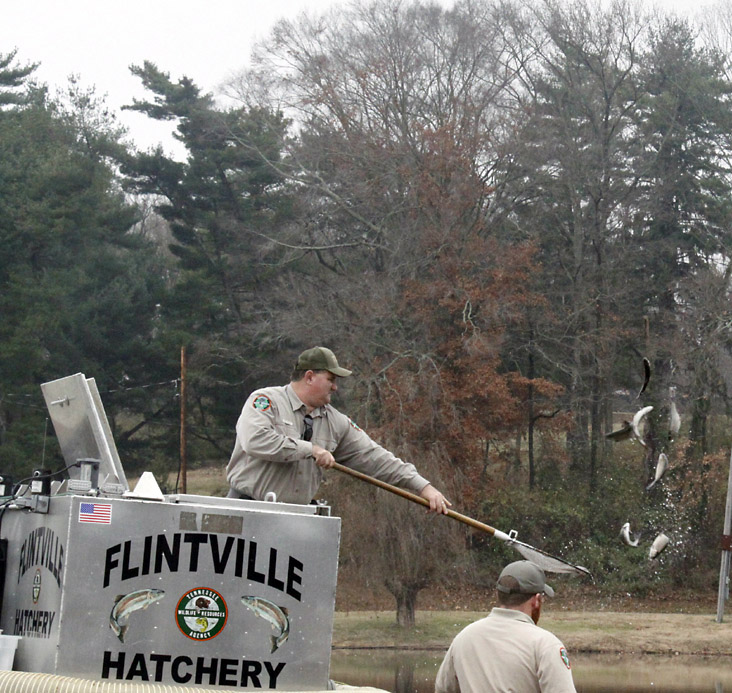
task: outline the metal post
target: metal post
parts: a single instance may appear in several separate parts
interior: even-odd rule
[[[724,603],[728,595],[728,591],[729,587],[728,582],[730,566],[730,535],[732,532],[732,454],[731,452],[726,502],[724,524],[722,542],[722,553],[719,582],[716,623],[721,623],[723,619],[724,609]]]
[[[180,401],[180,489],[181,493],[187,493],[187,466],[186,443],[186,349],[184,345],[181,349],[181,378]]]

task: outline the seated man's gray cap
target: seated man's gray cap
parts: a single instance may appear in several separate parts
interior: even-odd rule
[[[326,370],[338,376],[343,377],[350,376],[353,372],[339,366],[335,355],[329,348],[318,346],[309,349],[302,352],[298,358],[295,368],[302,371],[311,370]]]
[[[546,583],[544,570],[531,561],[523,560],[508,564],[501,573],[497,582],[497,591],[508,594],[514,593],[530,595],[543,593],[550,597],[554,597],[554,590]]]

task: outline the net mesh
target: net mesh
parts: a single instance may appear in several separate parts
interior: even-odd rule
[[[511,538],[506,543],[514,548],[526,559],[534,563],[540,567],[546,572],[573,574],[586,576],[592,578],[591,574],[586,568],[572,564],[562,559],[549,554],[529,545]]]

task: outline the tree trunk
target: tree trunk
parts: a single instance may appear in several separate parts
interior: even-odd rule
[[[589,488],[591,493],[594,493],[597,487],[599,441],[601,433],[601,423],[602,419],[601,408],[601,391],[600,378],[597,373],[599,367],[596,363],[595,367],[596,371],[592,379],[591,407],[590,414],[591,419],[590,434]]]
[[[394,693],[411,693],[416,690],[414,672],[415,674],[415,667],[414,662],[399,662],[395,674],[395,682]]]
[[[535,376],[535,370],[533,353],[529,350],[527,376],[529,383],[527,396],[528,418],[527,444],[528,450],[529,480],[529,488],[533,490],[535,482],[534,436],[534,427],[535,423],[534,410],[534,389],[532,383]]]
[[[415,624],[415,611],[418,592],[420,588],[412,585],[401,585],[399,589],[392,591],[396,599],[397,605],[397,611],[396,615],[398,625],[407,628],[413,628]]]
[[[689,438],[693,444],[690,448],[687,458],[695,458],[702,459],[704,455],[708,452],[707,432],[707,420],[710,409],[710,403],[708,397],[702,396],[696,398],[693,403],[692,414]]]

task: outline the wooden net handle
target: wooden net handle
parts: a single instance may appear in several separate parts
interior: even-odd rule
[[[428,507],[430,505],[428,500],[410,492],[377,479],[336,462],[333,466],[334,469],[371,484],[379,487],[413,502]],[[491,535],[495,535],[496,531],[493,527],[462,514],[448,508],[446,513],[448,517],[452,518],[479,530],[486,532]]]

